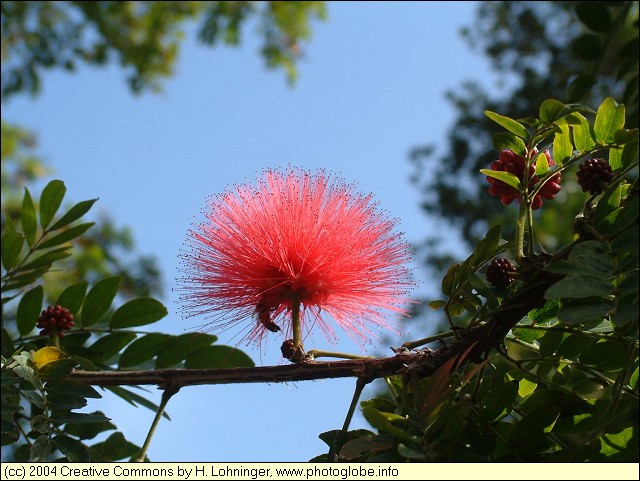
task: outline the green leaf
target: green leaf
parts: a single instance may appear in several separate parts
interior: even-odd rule
[[[545,299],[568,299],[566,298],[578,299],[603,296],[609,295],[613,290],[613,286],[610,279],[587,275],[576,275],[564,278],[553,285],[545,292]]]
[[[86,232],[89,228],[95,224],[93,221],[89,223],[81,224],[70,228],[53,237],[48,239],[37,246],[38,250],[42,249],[46,249],[52,247],[68,242],[80,236]]]
[[[639,149],[639,143],[638,139],[626,143],[623,149],[620,161],[620,168],[626,169],[631,167],[633,163],[638,161]],[[618,170],[612,167],[613,170]]]
[[[574,40],[571,44],[571,48],[574,54],[584,60],[589,61],[597,60],[600,56],[602,52],[602,43],[597,35],[587,33]]]
[[[29,390],[24,390],[22,393],[23,397],[35,406],[41,409],[45,409],[45,403],[43,398],[38,392]]]
[[[617,433],[613,434],[605,434],[600,438],[601,446],[601,453],[605,456],[610,457],[619,453],[627,448],[629,443],[633,438],[634,428],[630,426]]]
[[[609,149],[609,163],[613,171],[619,171],[622,167],[622,160],[623,148],[613,148],[613,147]]]
[[[156,333],[150,333],[137,339],[126,348],[119,359],[119,366],[121,369],[131,367],[142,363],[156,356],[167,344],[174,337],[168,335]]]
[[[621,129],[615,132],[614,137],[614,141],[616,144],[623,145],[638,139],[639,132],[637,128],[635,129]]]
[[[592,75],[580,74],[572,81],[567,89],[568,93],[568,99],[571,101],[578,101],[581,99],[585,98],[586,94],[590,92],[595,83],[595,79]]]
[[[546,99],[541,105],[539,113],[540,119],[542,121],[545,123],[550,123],[554,122],[560,118],[567,109],[565,104],[555,99]]]
[[[366,406],[362,409],[362,413],[366,420],[374,427],[382,431],[393,435],[406,441],[413,442],[414,440],[411,435],[398,425],[405,425],[408,421],[403,417],[393,413],[382,412],[370,406]]]
[[[98,339],[89,349],[91,354],[90,359],[95,362],[105,362],[117,354],[122,349],[134,339],[136,338],[136,334],[131,332],[116,332],[104,336]]]
[[[582,353],[579,358],[580,362],[588,366],[591,366],[603,372],[621,371],[625,366],[627,359],[627,353],[625,349],[621,349],[620,344],[616,342],[603,340],[593,344]]]
[[[241,367],[253,367],[254,363],[250,357],[238,349],[233,348],[229,346],[217,345],[211,345],[198,350],[187,357],[185,363],[185,368],[190,369],[226,368]]]
[[[30,450],[30,462],[47,462],[50,452],[50,448],[49,439],[48,435],[43,434],[36,439],[32,444]]]
[[[590,30],[598,32],[606,32],[609,28],[611,24],[611,15],[608,9],[603,2],[584,1],[579,3],[575,8],[576,13],[581,22],[587,26]]]
[[[443,293],[447,296],[451,296],[453,290],[457,284],[458,272],[460,268],[460,263],[455,264],[451,265],[447,272],[443,277],[441,285]]]
[[[546,436],[545,433],[550,431],[557,420],[560,413],[560,408],[556,406],[550,406],[543,409],[540,409],[526,416],[516,424],[512,430],[509,438],[510,444],[518,449],[531,448],[543,442]]]
[[[593,223],[599,231],[602,222],[607,216],[620,207],[622,196],[623,182],[618,182],[614,185],[610,185],[596,205],[593,219]]]
[[[557,126],[558,132],[557,130],[554,136],[553,147],[553,158],[560,167],[573,155],[573,146],[571,140],[569,125],[563,124]]]
[[[541,357],[547,357],[553,355],[558,347],[559,347],[563,339],[563,333],[559,331],[549,331],[539,340],[539,353]]]
[[[118,386],[109,386],[105,389],[107,389],[134,406],[140,405],[152,411],[153,412],[157,412],[159,406],[152,402],[132,391]],[[163,413],[163,417],[170,420],[170,418],[166,411]]]
[[[510,381],[508,382],[499,384],[499,385],[491,390],[487,396],[483,399],[480,407],[484,415],[488,419],[492,421],[503,417],[511,412],[519,387],[519,381]]]
[[[510,132],[514,134],[520,138],[524,140],[528,139],[528,133],[525,127],[520,123],[515,120],[510,118],[488,110],[485,110],[484,112],[486,116]]]
[[[544,152],[540,152],[537,156],[535,160],[535,176],[541,177],[545,175],[549,170],[549,165],[547,157]]]
[[[40,223],[44,231],[48,227],[59,208],[66,192],[66,188],[63,182],[59,180],[51,180],[43,190],[40,200]]]
[[[109,324],[112,329],[124,328],[149,324],[158,321],[168,314],[166,307],[158,301],[152,298],[139,298],[128,301],[117,309],[113,314],[110,320]]]
[[[618,105],[612,97],[607,97],[603,102],[598,109],[594,125],[594,129],[596,137],[596,141],[601,144],[613,143],[615,133],[624,127],[625,117],[625,110],[624,105]]]
[[[522,187],[521,183],[517,176],[509,172],[501,171],[496,171],[488,169],[481,169],[480,172],[489,177],[494,178],[503,182],[521,192]]]
[[[433,300],[429,302],[428,305],[430,308],[435,310],[443,307],[446,303],[446,301],[444,300]]]
[[[24,242],[24,236],[17,232],[8,230],[2,234],[1,243],[1,258],[3,267],[8,271],[16,264]]]
[[[37,226],[37,222],[34,204],[28,189],[25,186],[24,195],[21,212],[21,222],[23,231],[28,244],[30,247],[34,245]]]
[[[93,388],[92,386],[78,382],[65,380],[48,381],[46,387],[47,393],[58,394],[74,394],[82,396],[86,398],[91,398],[98,399],[102,397],[100,393]]]
[[[82,325],[86,327],[97,323],[103,315],[107,312],[117,293],[121,280],[118,276],[104,278],[96,283],[86,296],[82,309],[81,317]]]
[[[579,355],[582,352],[596,342],[594,338],[583,336],[581,332],[576,334],[569,334],[564,337],[562,343],[556,350],[556,354],[566,359],[576,359]]]
[[[51,264],[56,261],[63,259],[71,255],[68,245],[45,253],[39,256],[28,263],[21,266],[20,271],[26,271],[43,267],[50,268]]]
[[[36,326],[37,321],[42,309],[42,305],[44,296],[44,289],[40,284],[24,294],[18,306],[17,313],[17,323],[18,331],[22,337],[33,331]]]
[[[91,439],[93,438],[102,432],[117,429],[115,425],[110,422],[107,421],[103,422],[84,424],[80,423],[76,424],[67,424],[64,429],[65,433],[83,439]],[[98,411],[97,411],[96,414],[104,414]]]
[[[501,225],[496,225],[489,230],[483,239],[482,239],[477,243],[472,255],[473,257],[473,268],[477,267],[495,256],[500,240],[501,232]]]
[[[42,415],[37,415],[30,420],[30,426],[32,430],[42,434],[45,434],[49,432],[49,420],[46,416]]]
[[[5,222],[4,229],[8,232],[17,232],[14,222],[9,212],[5,209],[4,208],[5,218]]]
[[[519,137],[511,133],[507,132],[499,132],[492,135],[492,145],[498,150],[510,150],[519,155],[524,157],[526,154],[526,145],[524,141]]]
[[[569,392],[552,389],[542,390],[538,389],[520,403],[520,407],[527,413],[532,413],[541,409],[550,408],[553,406],[557,406],[561,408],[561,412],[562,416],[586,413],[593,411],[594,407],[575,394]]]
[[[593,128],[584,116],[578,113],[572,113],[572,115],[580,121],[572,126],[573,134],[573,141],[577,150],[582,153],[589,151],[595,146],[595,142]]]
[[[124,436],[121,432],[116,432],[111,435],[103,442],[92,446],[92,450],[98,453],[105,458],[114,461],[125,458],[129,458],[139,453],[140,449],[139,447],[126,440]]]
[[[63,359],[49,363],[42,367],[39,372],[43,380],[49,381],[67,378],[68,375],[78,363],[75,359],[68,358],[67,359]]]
[[[158,355],[155,364],[157,369],[165,368],[176,365],[188,357],[194,352],[215,342],[218,337],[211,335],[197,332],[195,333],[189,333],[174,337]]]
[[[85,280],[67,287],[59,296],[55,303],[66,308],[76,317],[84,300],[85,294],[88,284]]]
[[[355,460],[364,455],[367,456],[374,454],[391,450],[394,445],[394,437],[389,435],[376,435],[372,433],[367,435],[354,437],[343,444],[342,448],[339,450],[341,458],[347,461]],[[409,447],[404,450],[400,448],[405,445],[401,444],[398,447],[398,453],[405,457],[409,457]],[[348,436],[352,437],[353,431],[349,431]],[[425,455],[418,452],[424,460]],[[338,431],[339,435],[343,433]],[[360,431],[368,431],[366,430],[357,430]]]
[[[109,420],[111,419],[98,412],[89,414],[87,413],[80,413],[65,411],[53,411],[51,415],[51,419],[60,424],[75,423],[102,423]]]
[[[52,438],[53,442],[57,449],[65,456],[66,456],[69,462],[90,462],[90,456],[87,447],[80,442],[67,436],[59,435]]]
[[[604,298],[598,298],[594,300],[587,299],[585,300],[563,300],[562,305],[558,313],[558,320],[563,323],[571,326],[596,320],[601,320],[607,317],[612,307],[611,302]]]
[[[63,393],[59,394],[53,393],[47,396],[48,405],[51,410],[57,410],[59,411],[64,410],[81,409],[87,405],[87,400],[83,396],[70,393]]]
[[[67,212],[52,226],[50,230],[56,230],[61,228],[73,222],[83,216],[87,212],[88,212],[93,205],[98,199],[92,199],[77,203]]]

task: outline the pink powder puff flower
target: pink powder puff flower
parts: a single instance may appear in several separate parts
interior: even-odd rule
[[[522,182],[524,182],[525,158],[519,155],[510,150],[502,150],[499,155],[499,159],[491,163],[491,170],[509,172],[517,177]],[[521,195],[518,190],[500,180],[491,177],[487,177],[487,181],[491,184],[488,190],[489,194],[500,197],[503,204],[508,205],[515,199],[521,202]],[[532,202],[531,208],[535,210],[539,209],[543,204],[542,198],[552,200],[560,190],[561,173],[558,173],[549,179],[534,198]],[[530,166],[528,175],[529,183],[529,189],[533,189],[540,180],[535,174],[535,162]],[[556,165],[548,151],[544,151],[549,167],[552,167]]]
[[[279,332],[290,338],[292,331],[292,309],[300,309],[301,333],[304,339],[316,327],[331,341],[336,341],[334,331],[325,314],[329,315],[342,329],[362,345],[370,338],[371,328],[385,328],[398,332],[383,316],[384,311],[407,316],[408,289],[413,285],[406,264],[410,261],[409,246],[401,234],[393,232],[397,222],[379,210],[371,195],[361,195],[351,186],[321,170],[313,174],[289,167],[286,171],[266,170],[256,185],[238,185],[211,199],[204,212],[205,220],[188,231],[185,251],[181,255],[183,277],[179,279],[182,309],[186,316],[208,315],[211,327],[223,329],[242,324],[251,318],[250,331],[242,338],[259,344],[268,332]]]

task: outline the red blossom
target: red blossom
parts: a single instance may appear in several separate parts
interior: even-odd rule
[[[524,157],[518,155],[510,150],[502,150],[499,155],[499,159],[491,163],[491,170],[508,172],[514,175],[524,184],[526,162]],[[521,203],[521,193],[516,189],[500,180],[487,176],[487,181],[491,184],[488,190],[490,194],[501,198],[502,203],[506,205],[511,203],[515,198]],[[531,206],[533,210],[539,209],[542,205],[542,198],[550,200],[554,198],[560,190],[561,173],[557,173],[548,180],[534,198]],[[529,167],[528,182],[528,186],[530,190],[534,189],[540,180],[535,174],[535,162]],[[549,167],[557,165],[551,157],[549,151],[544,151]]]
[[[37,321],[36,327],[41,328],[40,335],[51,335],[55,330],[60,338],[64,337],[63,331],[71,329],[74,325],[73,321],[74,317],[68,309],[59,305],[53,305],[42,311]]]
[[[326,313],[347,333],[362,344],[368,340],[373,328],[387,328],[397,332],[383,315],[386,310],[393,314],[407,315],[408,291],[412,285],[406,265],[410,259],[409,246],[400,233],[393,232],[397,222],[379,209],[372,196],[357,193],[354,187],[320,170],[314,174],[290,168],[286,171],[266,170],[256,185],[238,185],[211,199],[204,212],[205,220],[189,231],[180,269],[186,275],[178,280],[183,313],[188,317],[201,314],[209,316],[213,328],[223,329],[242,324],[251,319],[250,329],[243,339],[259,343],[270,331],[289,339],[292,333],[291,312],[293,303],[299,301],[303,338],[314,328],[320,329],[329,340],[335,341],[335,335]]]

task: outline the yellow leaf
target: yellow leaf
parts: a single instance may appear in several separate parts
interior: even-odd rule
[[[65,358],[66,356],[64,352],[57,348],[52,346],[46,346],[35,352],[33,356],[33,360],[37,367],[39,369],[52,362]]]

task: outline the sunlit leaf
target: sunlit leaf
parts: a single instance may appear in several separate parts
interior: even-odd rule
[[[555,121],[560,118],[567,109],[565,104],[555,99],[546,99],[541,105],[539,113],[540,117],[540,120],[546,123],[551,123]]]
[[[557,131],[554,136],[553,147],[553,157],[556,163],[561,166],[568,160],[570,159],[573,154],[573,145],[571,139],[570,130],[568,125],[564,124],[556,126],[559,131]]]
[[[624,127],[625,117],[625,109],[623,104],[618,105],[612,97],[607,97],[603,102],[598,109],[594,125],[594,130],[597,142],[601,144],[610,143],[614,141],[614,133]]]
[[[545,175],[549,170],[549,165],[547,157],[543,151],[536,157],[535,162],[535,175],[541,177]]]
[[[510,150],[517,154],[517,155],[524,156],[526,155],[526,145],[524,141],[519,137],[509,132],[499,132],[492,135],[492,144],[495,149],[500,150]]]
[[[484,111],[486,116],[510,132],[514,134],[522,139],[528,139],[528,133],[525,127],[521,124],[515,120],[497,113],[487,110]]]
[[[509,172],[501,171],[496,171],[489,169],[481,169],[480,172],[489,177],[494,178],[503,182],[521,192],[522,187],[521,183],[518,177],[513,174]]]

